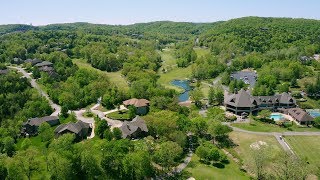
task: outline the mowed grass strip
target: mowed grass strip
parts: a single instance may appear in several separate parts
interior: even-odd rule
[[[77,65],[79,68],[96,71],[96,72],[107,75],[112,83],[116,85],[120,88],[127,90],[129,89],[128,83],[127,83],[126,79],[122,76],[121,71],[114,72],[110,72],[102,71],[93,67],[83,59],[73,59],[73,63]]]
[[[320,136],[286,136],[285,139],[289,144],[292,149],[293,149],[294,153],[302,159],[305,160],[311,164],[311,165],[318,166],[320,167],[320,155],[319,157],[320,149]]]
[[[188,174],[196,179],[203,180],[213,180],[217,179],[218,180],[222,179],[231,180],[245,180],[250,179],[248,175],[240,170],[239,166],[236,163],[229,159],[230,163],[224,166],[226,167],[222,168],[218,168],[212,165],[208,165],[204,164],[199,161],[199,157],[194,154],[191,161],[185,170]]]

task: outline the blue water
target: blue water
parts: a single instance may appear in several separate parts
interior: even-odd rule
[[[183,102],[189,100],[189,91],[192,90],[192,89],[189,84],[189,81],[185,80],[173,80],[171,83],[176,86],[180,87],[184,89],[184,92],[180,94],[179,99],[180,102]]]
[[[283,119],[284,117],[280,114],[278,114],[274,113],[276,114],[271,114],[270,117],[270,119],[274,119],[274,121],[278,121]]]
[[[320,111],[316,110],[309,110],[308,112],[311,116],[315,118],[315,117],[319,117],[320,115]]]

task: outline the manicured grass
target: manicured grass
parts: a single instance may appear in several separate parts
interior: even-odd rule
[[[194,154],[191,161],[187,167],[184,171],[190,173],[190,176],[200,180],[215,179],[226,179],[231,180],[246,179],[250,179],[248,175],[240,170],[238,166],[235,162],[232,161],[223,168],[219,168],[215,167],[212,165],[207,165],[200,162],[199,161],[199,157],[198,157]]]
[[[320,131],[319,129],[312,127],[301,127],[295,124],[291,127],[289,128],[292,130],[286,129],[288,128],[283,128],[277,125],[273,124],[262,123],[262,122],[252,120],[251,123],[235,123],[231,125],[245,130],[257,132],[284,132],[289,131],[308,132],[315,132]]]
[[[168,88],[174,89],[180,92],[184,91],[178,87],[171,84],[172,81],[176,79],[180,80],[184,80],[190,77],[191,75],[191,66],[190,66],[186,68],[178,68],[178,67],[170,71],[171,72],[163,73],[161,74],[159,79],[158,82],[164,86]]]
[[[177,90],[179,92],[183,92],[183,89],[180,88],[171,84],[171,81],[176,80],[174,79],[183,80],[189,78],[191,75],[191,64],[189,67],[185,68],[181,68],[177,67],[176,63],[176,59],[174,55],[174,50],[170,48],[167,48],[162,51],[158,51],[159,55],[160,54],[163,61],[162,66],[159,70],[160,77],[158,81],[159,83],[167,88],[169,88]],[[164,68],[168,71],[165,73],[163,73],[162,70]]]
[[[123,111],[118,111],[108,114],[107,113],[107,117],[111,118],[111,119],[124,121],[125,120],[130,120],[129,115],[129,111],[121,110]]]
[[[286,136],[285,139],[296,154],[298,156],[302,159],[305,160],[314,166],[320,167],[320,158],[319,154],[320,150],[320,136]]]
[[[119,88],[126,89],[126,90],[129,89],[128,83],[127,83],[126,79],[122,76],[120,71],[114,72],[110,72],[102,71],[93,67],[83,59],[73,59],[73,63],[74,63],[80,68],[91,70],[93,70],[100,73],[107,75],[112,83],[118,86]]]
[[[253,157],[251,152],[253,152],[252,148],[249,146],[253,143],[260,141],[266,142],[268,146],[271,158],[272,159],[277,158],[278,154],[283,152],[283,151],[280,146],[280,145],[277,141],[274,136],[267,136],[257,135],[239,132],[231,132],[229,135],[230,137],[237,146],[234,149],[241,158],[242,161],[246,170],[251,174],[255,173],[254,172],[254,164]]]

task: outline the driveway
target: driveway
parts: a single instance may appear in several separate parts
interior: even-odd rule
[[[37,84],[36,80],[31,77],[29,73],[27,73],[24,69],[20,67],[8,66],[9,68],[18,70],[19,72],[23,74],[23,76],[30,80],[31,86],[37,90],[40,94],[41,95],[47,99],[51,107],[54,111],[51,115],[52,116],[58,116],[61,112],[61,106],[60,106],[56,104],[51,100],[46,92],[42,90],[38,84]]]

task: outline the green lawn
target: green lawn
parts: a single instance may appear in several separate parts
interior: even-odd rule
[[[107,113],[107,117],[111,118],[111,119],[124,121],[125,120],[130,120],[129,113],[129,111],[127,110],[121,110],[123,111],[118,111],[108,114]]]
[[[252,120],[251,123],[233,123],[232,126],[240,128],[245,130],[259,132],[283,132],[290,131],[286,128],[283,128],[277,125],[273,124],[262,123],[262,122]],[[311,128],[305,127],[301,127],[295,124],[291,127],[291,131],[292,131],[305,132],[309,131],[314,132],[320,131],[319,129],[312,127]]]
[[[289,144],[293,150],[300,158],[305,160],[309,162],[312,165],[320,167],[320,158],[319,154],[320,150],[320,136],[286,136],[285,139]]]
[[[274,136],[267,136],[257,135],[239,132],[230,132],[230,137],[235,144],[237,145],[234,149],[234,150],[238,155],[239,158],[240,156],[245,168],[250,174],[254,174],[254,166],[252,154],[252,153],[249,152],[253,152],[252,148],[249,146],[253,143],[260,141],[265,142],[268,146],[270,154],[271,159],[273,159],[277,157],[279,153],[282,153],[283,151],[280,145],[277,141]]]
[[[199,163],[199,158],[194,154],[190,163],[184,171],[185,171],[191,176],[198,180],[224,179],[231,180],[246,179],[250,179],[247,174],[241,171],[236,163],[232,161],[223,168],[219,168],[215,167],[212,165],[207,165],[200,162]]]
[[[31,145],[38,148],[39,150],[41,149],[45,149],[46,147],[45,148],[45,143],[41,141],[41,140],[40,136],[33,136],[35,137],[31,137],[29,138],[31,142]],[[24,139],[27,139],[25,138],[21,138],[17,140],[16,147],[17,150],[21,150],[21,146]]]
[[[120,71],[114,72],[110,72],[102,71],[93,67],[84,60],[82,59],[73,59],[73,63],[74,63],[80,68],[91,70],[107,75],[112,83],[116,85],[120,88],[128,90],[129,88],[128,84],[125,78],[122,76]]]

